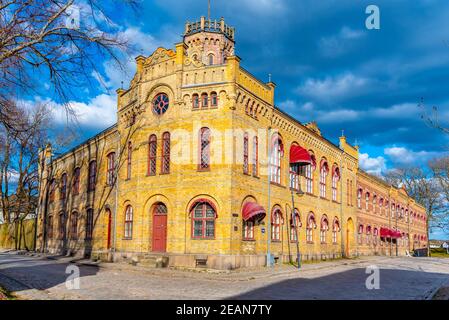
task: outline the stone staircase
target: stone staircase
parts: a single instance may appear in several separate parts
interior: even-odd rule
[[[165,254],[151,253],[147,253],[145,254],[141,254],[132,258],[130,262],[130,264],[154,268],[164,268],[168,267],[169,261],[169,256]]]

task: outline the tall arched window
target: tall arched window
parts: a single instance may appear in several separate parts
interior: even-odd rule
[[[394,218],[395,214],[395,205],[393,202],[391,205],[391,218]]]
[[[59,239],[65,239],[66,233],[66,219],[65,212],[63,211],[61,211],[59,215]]]
[[[55,178],[51,179],[49,189],[49,201],[50,203],[54,201],[55,199],[56,190],[57,186]]]
[[[283,155],[283,145],[282,141],[278,135],[275,135],[272,141],[271,158],[271,182],[277,183],[280,184],[281,182],[281,163]]]
[[[280,241],[281,230],[281,226],[282,214],[280,209],[279,208],[275,208],[273,211],[271,219],[271,237],[272,241]]]
[[[210,168],[210,140],[211,138],[210,129],[206,127],[202,127],[200,131],[199,155],[200,157],[199,170],[209,170]]]
[[[363,242],[363,232],[364,228],[363,225],[359,225],[358,234],[358,243],[361,245]]]
[[[377,245],[378,241],[379,231],[378,233],[378,228],[374,228],[373,233],[373,244],[376,245]]]
[[[337,217],[335,217],[333,222],[332,235],[332,240],[333,244],[337,244],[338,240],[338,232],[340,232],[340,225],[339,221]]]
[[[155,134],[152,134],[149,139],[148,159],[148,170],[147,174],[151,176],[156,174],[156,168],[157,148],[157,139]]]
[[[361,203],[362,193],[362,189],[358,189],[357,194],[357,206],[360,210],[362,207]]]
[[[218,105],[218,97],[216,92],[211,92],[210,103],[211,103],[211,107],[217,107]]]
[[[130,141],[128,142],[127,159],[127,179],[131,179],[132,173],[132,151],[133,147],[132,146],[132,142]]]
[[[170,133],[168,132],[164,132],[162,138],[162,162],[161,173],[166,174],[170,173]]]
[[[192,97],[192,108],[194,109],[198,109],[199,107],[199,95],[197,94],[193,94]]]
[[[310,194],[314,193],[313,192],[313,171],[315,170],[316,166],[316,161],[315,156],[314,156],[312,151],[309,151],[311,155],[312,163],[312,164],[307,165],[305,168],[305,172],[306,188],[306,192]]]
[[[245,174],[249,174],[249,158],[248,160],[249,154],[249,142],[248,133],[245,132],[243,138],[243,173]]]
[[[384,210],[383,206],[384,204],[384,200],[385,199],[381,198],[379,200],[379,214],[382,215],[383,215],[383,210]]]
[[[79,194],[80,184],[80,169],[78,166],[74,171],[73,178],[72,193],[73,195],[77,195]]]
[[[192,237],[195,239],[213,239],[215,236],[215,221],[217,216],[215,207],[211,203],[207,201],[198,201],[194,206],[191,214],[192,218]]]
[[[214,56],[213,54],[209,54],[208,57],[208,63],[209,65],[213,65],[214,63]]]
[[[326,215],[323,215],[322,220],[321,218],[320,233],[320,242],[322,243],[326,243],[327,241],[327,232],[329,229],[329,224],[328,219]]]
[[[307,219],[306,232],[306,241],[309,243],[313,243],[313,229],[317,228],[316,227],[316,223],[314,214],[311,212],[310,212]]]
[[[299,228],[303,225],[301,224],[300,215],[298,209],[295,209],[294,212],[294,220],[292,219],[290,219],[290,241],[295,242],[297,241],[297,233],[299,236]]]
[[[51,215],[50,214],[47,218],[47,224],[46,228],[47,234],[47,239],[52,239],[53,237],[53,216]]]
[[[78,214],[75,210],[74,212],[72,212],[70,219],[70,238],[74,240],[76,240],[78,237]]]
[[[373,202],[372,200],[373,205],[373,209],[372,207],[374,213],[376,214],[377,212],[377,195],[374,195],[373,198]]]
[[[93,191],[95,190],[96,180],[96,161],[94,160],[89,163],[88,178],[88,191]]]
[[[258,176],[258,138],[256,135],[253,139],[253,152],[252,171],[252,175],[254,176]]]
[[[126,208],[125,213],[125,217],[124,234],[124,238],[130,240],[128,239],[132,239],[133,231],[133,209],[131,205],[128,205]]]
[[[93,236],[94,220],[94,210],[91,208],[90,207],[87,211],[86,220],[86,228],[85,239],[88,240],[92,240]]]
[[[201,100],[202,108],[207,108],[209,106],[208,103],[208,97],[207,93],[203,93],[201,96]]]
[[[115,154],[116,153],[112,152],[107,155],[107,183],[110,187],[111,186],[114,184],[115,170]]]
[[[254,220],[252,219],[250,220],[246,220],[248,221],[243,220],[243,240],[254,240]]]
[[[370,194],[369,192],[366,192],[365,197],[365,210],[367,210],[368,212],[369,208]]]
[[[324,159],[322,159],[320,166],[320,197],[325,198],[326,196],[326,191],[327,175],[329,171],[329,169],[327,161]]]
[[[372,230],[370,225],[369,224],[366,228],[366,235],[367,237],[366,241],[369,246],[371,244],[372,232],[371,234]]]
[[[338,167],[334,166],[333,168],[332,177],[332,199],[333,201],[337,201],[338,197],[338,183],[340,179],[340,171]]]
[[[67,191],[67,173],[64,173],[61,177],[60,197],[60,200],[62,200],[66,199]]]

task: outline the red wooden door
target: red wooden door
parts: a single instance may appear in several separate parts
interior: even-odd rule
[[[153,251],[156,252],[165,252],[166,250],[167,227],[167,215],[165,214],[154,214],[153,217]]]

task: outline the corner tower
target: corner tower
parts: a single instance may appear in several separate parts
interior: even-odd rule
[[[206,65],[219,65],[225,63],[227,56],[234,56],[235,41],[234,39],[235,29],[225,24],[224,18],[222,18],[218,21],[209,19],[201,16],[200,21],[192,22],[186,22],[185,27],[185,31],[183,36],[183,40],[187,47],[187,59],[197,66]]]

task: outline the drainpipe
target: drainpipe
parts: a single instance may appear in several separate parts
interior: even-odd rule
[[[268,140],[267,138],[268,146],[268,199],[268,205],[267,209],[269,214],[267,221],[268,221],[267,232],[267,247],[266,266],[269,267],[271,266],[271,254],[270,250],[271,242],[271,205],[270,201],[271,193],[271,125],[268,129]]]
[[[115,202],[115,209],[113,213],[114,218],[113,229],[113,241],[112,250],[111,250],[113,254],[112,257],[112,261],[114,261],[114,259],[116,251],[116,247],[117,227],[117,220],[118,202],[119,182],[120,181],[119,176],[119,172],[118,168],[121,166],[117,166],[116,176],[115,181],[116,181]],[[117,149],[117,153],[120,157],[120,143],[121,141],[120,132],[117,127],[118,137]]]
[[[345,256],[345,251],[343,235],[343,227],[342,229],[343,223],[343,182],[342,184],[343,178],[342,180],[343,174],[343,163],[344,151],[342,151],[340,161],[340,221],[339,225],[340,229],[341,245],[341,257]],[[351,189],[350,191],[349,189],[348,196],[350,196]],[[349,199],[347,199],[347,203],[349,203]]]
[[[391,201],[391,196],[389,193],[389,204],[388,217],[389,221],[388,226],[389,224],[389,230],[391,230],[391,217],[392,209],[391,211],[392,206]],[[388,237],[390,238],[389,245],[389,251],[391,257],[392,248],[391,243],[391,236]]]

